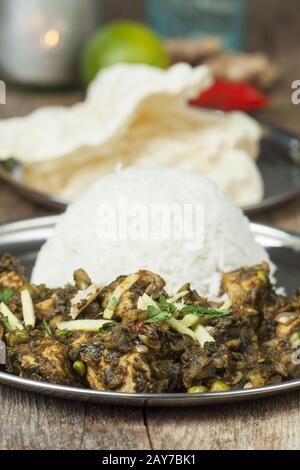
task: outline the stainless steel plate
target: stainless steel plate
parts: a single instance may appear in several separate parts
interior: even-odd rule
[[[29,380],[11,375],[0,371],[0,382],[12,386],[34,392],[62,398],[103,403],[108,403],[120,405],[149,406],[192,406],[213,403],[220,403],[253,398],[257,398],[300,388],[300,380],[288,381],[281,384],[246,390],[240,390],[218,393],[194,394],[181,393],[153,394],[132,394],[112,392],[102,392],[86,389],[55,385]],[[279,284],[285,287],[288,293],[292,293],[294,289],[300,285],[300,235],[284,232],[267,226],[256,224],[251,224],[251,228],[255,235],[258,242],[266,247],[272,259],[278,266],[277,276]],[[40,247],[53,231],[57,217],[48,217],[21,221],[0,226],[0,255],[5,252],[10,252],[19,258],[26,267],[27,273],[29,275]]]
[[[265,135],[262,141],[260,156],[258,160],[258,166],[261,172],[265,186],[265,198],[258,204],[246,207],[244,210],[246,214],[251,215],[276,206],[300,194],[300,138],[296,136],[283,131],[265,127]],[[58,211],[62,212],[71,201],[55,195],[41,192],[25,185],[22,176],[22,167],[17,163],[9,169],[4,165],[0,163],[0,178],[16,190],[32,200]]]

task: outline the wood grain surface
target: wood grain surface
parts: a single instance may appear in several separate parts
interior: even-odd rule
[[[17,390],[4,386],[0,386],[0,449],[26,450],[31,449],[39,450],[48,449],[77,449],[86,450],[97,449],[101,450],[150,449],[150,443],[142,409],[120,408],[109,406],[98,406],[48,398]]]
[[[121,408],[72,402],[47,398],[0,385],[0,449],[158,449],[180,450],[184,449],[300,449],[299,415],[300,411],[300,393],[292,393],[267,399],[236,404],[187,409],[155,409]],[[299,34],[299,15],[293,15],[293,8],[298,7],[298,0],[283,2],[276,0],[249,0],[249,12],[251,23],[248,40],[249,49],[266,49],[284,68],[284,77],[279,88],[274,90],[273,108],[261,114],[260,118],[300,134],[300,106],[292,106],[290,99],[290,85],[293,80],[300,79],[300,55],[296,52],[299,42],[295,44]],[[38,106],[52,104],[70,104],[81,98],[82,93],[76,90],[36,93],[25,90],[10,88],[7,93],[7,106],[0,106],[0,118],[25,114]],[[0,183],[0,222],[16,219],[50,214],[45,208],[33,204]],[[262,214],[257,221],[300,232],[300,197],[273,211]],[[114,2],[121,5],[125,17],[124,2]],[[136,18],[141,14],[139,9],[133,14]],[[107,17],[114,16],[111,9]],[[290,8],[288,17],[287,8],[287,2]],[[136,9],[140,8],[136,0]]]
[[[161,449],[182,450],[187,449],[198,450],[230,450],[300,449],[300,427],[297,423],[300,409],[300,394],[287,394],[279,397],[265,399],[231,405],[223,405],[185,409],[159,409],[147,411],[147,421],[151,443],[154,449]]]

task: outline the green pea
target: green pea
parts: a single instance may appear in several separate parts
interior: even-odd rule
[[[75,361],[73,364],[73,368],[80,377],[84,377],[86,373],[86,367],[84,362],[82,361]]]
[[[216,380],[212,385],[211,388],[211,392],[220,392],[229,391],[230,389],[230,387],[226,384],[220,380]]]
[[[30,341],[30,338],[27,332],[22,330],[18,330],[11,332],[8,336],[8,342],[9,346],[13,347],[17,345],[24,344]]]
[[[259,279],[265,283],[267,282],[267,276],[265,272],[266,271],[261,271],[261,270],[257,272],[257,276]]]
[[[192,386],[194,387],[190,387],[187,391],[192,394],[193,393],[205,393],[209,390],[206,387],[202,386]]]

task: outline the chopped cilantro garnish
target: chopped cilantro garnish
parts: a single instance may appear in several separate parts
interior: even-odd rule
[[[9,320],[7,316],[5,316],[1,318],[1,321],[4,326],[6,331],[8,332],[12,330],[10,326]]]
[[[9,288],[6,288],[0,291],[0,302],[6,302],[14,295],[14,291],[13,290]]]
[[[144,322],[147,323],[154,323],[167,320],[171,318],[173,313],[175,312],[176,308],[174,305],[170,304],[167,302],[167,298],[163,296],[161,296],[159,300],[155,306],[150,304],[147,308],[149,314],[149,318]]]
[[[104,324],[103,325],[101,328],[99,328],[98,332],[102,332],[105,331],[110,328],[116,325],[117,323],[117,322],[113,320]]]
[[[231,313],[231,310],[228,308],[215,309],[211,307],[205,307],[197,304],[193,304],[191,305],[187,305],[181,309],[181,313],[185,315],[189,314],[193,314],[199,316],[199,317],[216,318],[228,315]]]
[[[155,315],[153,310],[151,315],[151,312],[150,314],[151,309],[151,307],[148,307],[148,310],[150,315],[148,319],[144,322],[147,323],[154,323],[167,320],[171,318],[172,316],[173,315],[169,312],[164,312],[158,309],[152,308],[155,309],[156,314],[155,312]]]
[[[148,305],[147,308],[149,314],[149,318],[144,323],[153,323],[161,321],[169,320],[178,309],[178,305],[168,302],[168,298],[162,295],[157,303]],[[201,305],[195,304],[183,306],[180,310],[181,314],[185,315],[192,314],[196,315],[200,317],[205,317],[210,319],[225,316],[231,313],[230,308],[229,309],[230,304],[226,303],[221,309],[217,309],[210,307],[206,307]]]
[[[42,322],[44,329],[45,329],[49,336],[53,337],[54,335],[52,328],[51,328],[45,319],[44,318]]]
[[[60,337],[66,337],[70,335],[72,333],[67,329],[63,329],[65,330],[56,330],[55,332],[55,336]]]
[[[176,310],[176,306],[173,304],[168,302],[166,297],[165,296],[161,296],[158,303],[159,307],[162,311],[166,311],[172,313],[174,313]]]
[[[118,303],[118,299],[116,297],[112,297],[108,303],[107,307],[108,309],[113,311],[116,307]]]

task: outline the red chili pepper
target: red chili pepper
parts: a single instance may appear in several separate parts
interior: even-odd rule
[[[144,325],[144,323],[142,322],[138,322],[140,323],[136,323],[134,327],[134,328],[136,331],[140,331],[140,330]]]
[[[243,82],[233,82],[217,79],[211,87],[203,92],[195,99],[191,101],[191,105],[227,111],[238,110],[247,112],[251,112],[259,109],[267,105],[270,101],[268,97],[260,92],[253,86]]]

